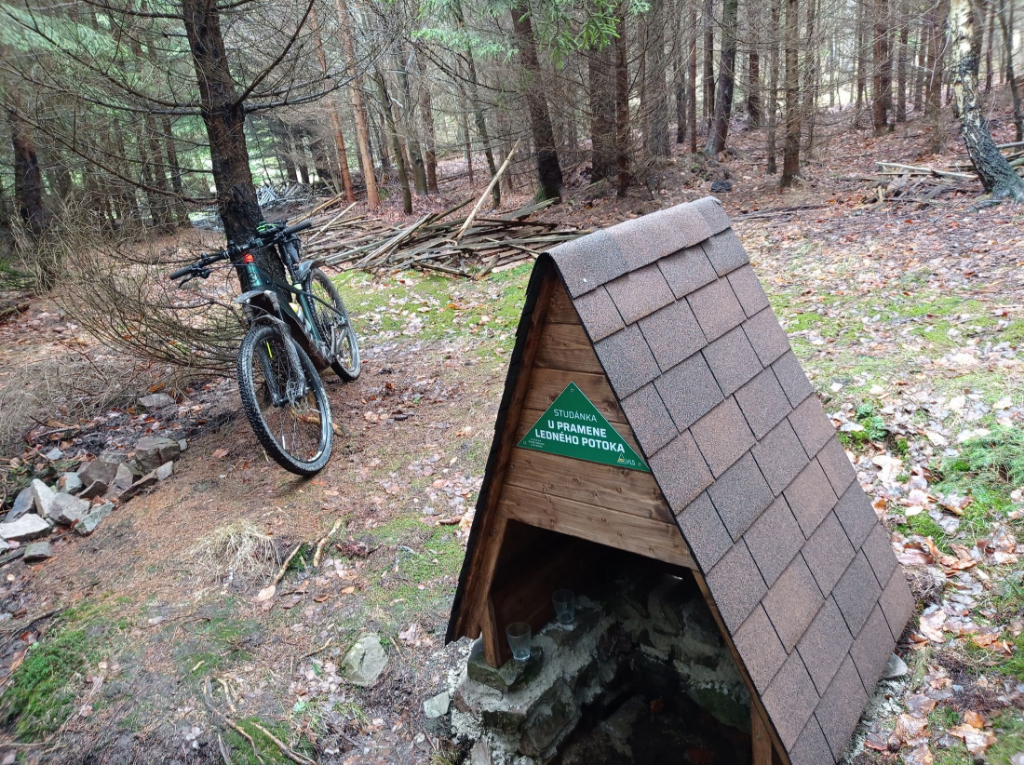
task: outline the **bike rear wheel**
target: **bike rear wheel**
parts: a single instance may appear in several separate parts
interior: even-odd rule
[[[318,269],[312,269],[309,278],[309,293],[315,326],[325,342],[330,343],[332,339],[332,331],[339,336],[339,354],[330,361],[331,369],[345,381],[355,380],[361,372],[361,361],[357,338],[349,316],[339,293],[327,275]]]
[[[244,338],[238,354],[237,371],[240,394],[245,413],[259,441],[271,458],[288,471],[304,476],[311,476],[323,469],[330,457],[333,438],[333,423],[328,399],[316,369],[304,350],[286,336],[278,325],[259,324],[252,327]],[[297,371],[290,360],[286,342],[293,346],[300,367]]]

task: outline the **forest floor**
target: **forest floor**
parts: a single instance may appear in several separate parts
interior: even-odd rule
[[[175,432],[190,439],[172,477],[110,516],[91,537],[61,539],[51,560],[39,564],[9,563],[0,572],[0,659],[6,732],[0,746],[1,761],[52,762],[221,762],[221,745],[236,763],[258,762],[248,741],[207,711],[202,694],[250,736],[265,763],[285,760],[257,723],[296,750],[326,763],[446,763],[450,754],[425,723],[421,702],[444,689],[447,675],[467,653],[465,642],[444,648],[443,635],[464,551],[469,512],[476,500],[530,265],[523,265],[477,282],[413,273],[378,276],[349,272],[336,278],[361,335],[365,368],[356,383],[328,383],[335,418],[342,429],[331,464],[314,480],[302,481],[267,463],[240,412],[231,381],[199,381],[178,396],[179,418],[167,423],[125,414],[130,405],[112,399],[104,415],[122,423],[113,433]],[[850,127],[848,113],[831,125],[819,123],[820,144],[799,188],[783,193],[763,171],[763,132],[736,130],[733,155],[724,162],[735,188],[721,197],[800,358],[832,415],[922,603],[898,650],[909,672],[879,688],[851,747],[851,762],[968,765],[978,757],[996,765],[1024,764],[1024,549],[1017,545],[1024,519],[1024,208],[978,207],[979,189],[967,182],[924,203],[879,202],[869,181],[876,160],[944,164],[964,160],[954,139],[941,157],[926,156],[929,130],[915,121],[878,140]],[[680,154],[660,170],[660,192],[645,198],[573,200],[543,215],[589,228],[706,195],[709,185]],[[249,528],[272,534],[282,551],[306,543],[273,599],[256,597],[264,583],[228,573],[206,545]],[[44,355],[81,332],[42,299],[0,331],[0,358]],[[339,659],[360,633],[378,632],[390,660],[372,688],[350,686],[338,676]],[[340,519],[342,525],[316,570],[310,547]],[[22,378],[0,377],[0,385],[26,384]],[[60,607],[57,617],[32,621]]]

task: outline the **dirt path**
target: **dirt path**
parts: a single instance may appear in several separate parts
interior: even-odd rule
[[[357,383],[328,385],[336,421],[344,429],[329,467],[313,481],[301,481],[267,463],[236,407],[230,382],[195,390],[178,404],[215,401],[225,416],[204,415],[172,478],[113,514],[92,537],[58,542],[53,560],[38,565],[8,564],[0,595],[7,616],[3,663],[21,667],[6,683],[4,701],[20,713],[8,721],[7,749],[35,762],[222,762],[222,745],[236,762],[257,762],[249,743],[203,705],[207,682],[212,705],[252,736],[265,762],[285,761],[258,723],[297,750],[327,763],[444,763],[447,749],[424,722],[421,702],[439,691],[465,646],[442,647],[447,612],[463,554],[466,524],[457,522],[475,503],[528,270],[523,266],[478,284],[413,274],[378,279],[349,274],[337,280],[363,335],[365,368]],[[989,763],[1020,765],[1024,736],[1021,703],[1024,589],[1014,534],[1019,534],[1024,466],[1024,399],[1019,351],[1024,351],[1024,212],[1000,207],[975,211],[973,195],[945,195],[928,205],[864,205],[865,183],[843,180],[872,171],[874,158],[904,158],[925,138],[899,135],[866,143],[860,134],[837,130],[821,147],[828,164],[811,163],[806,187],[780,196],[760,175],[760,136],[737,136],[738,156],[727,163],[736,191],[722,197],[800,357],[834,417],[921,596],[926,615],[901,647],[910,672],[887,686],[857,737],[856,762],[893,762],[892,746],[907,763],[969,764],[964,738],[988,736]],[[269,533],[283,552],[305,543],[273,600],[257,598],[261,585],[208,551],[226,530]],[[664,172],[662,200],[577,201],[558,212],[575,225],[597,225],[708,193],[679,159]],[[339,660],[361,632],[378,633],[390,661],[372,688],[355,688],[340,678]],[[36,308],[0,335],[4,354],[45,318]],[[314,570],[311,547],[340,519],[343,525]],[[56,621],[10,628],[59,606],[65,608]]]

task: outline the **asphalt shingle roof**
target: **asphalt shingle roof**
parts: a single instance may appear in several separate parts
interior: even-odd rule
[[[636,438],[704,578],[746,672],[792,765],[822,765],[839,758],[891,651],[913,613],[914,600],[889,543],[824,410],[793,352],[720,202],[709,197],[617,225],[557,247],[538,262],[537,273],[553,265],[565,286]],[[517,346],[520,350],[541,279],[532,279]],[[515,351],[498,424],[500,432],[519,360]],[[485,476],[479,509],[490,479]]]

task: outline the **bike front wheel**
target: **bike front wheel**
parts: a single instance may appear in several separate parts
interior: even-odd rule
[[[315,325],[323,340],[329,345],[336,336],[338,353],[330,362],[331,369],[346,382],[354,380],[359,376],[361,369],[360,355],[357,338],[349,316],[339,293],[327,275],[318,269],[313,269],[309,278],[309,288]]]
[[[316,369],[306,353],[276,325],[258,324],[249,330],[240,348],[237,363],[239,389],[244,411],[260,443],[271,458],[288,471],[303,476],[311,476],[323,469],[330,457],[333,438],[333,423],[328,399]],[[294,349],[299,368],[290,359],[288,344]]]

